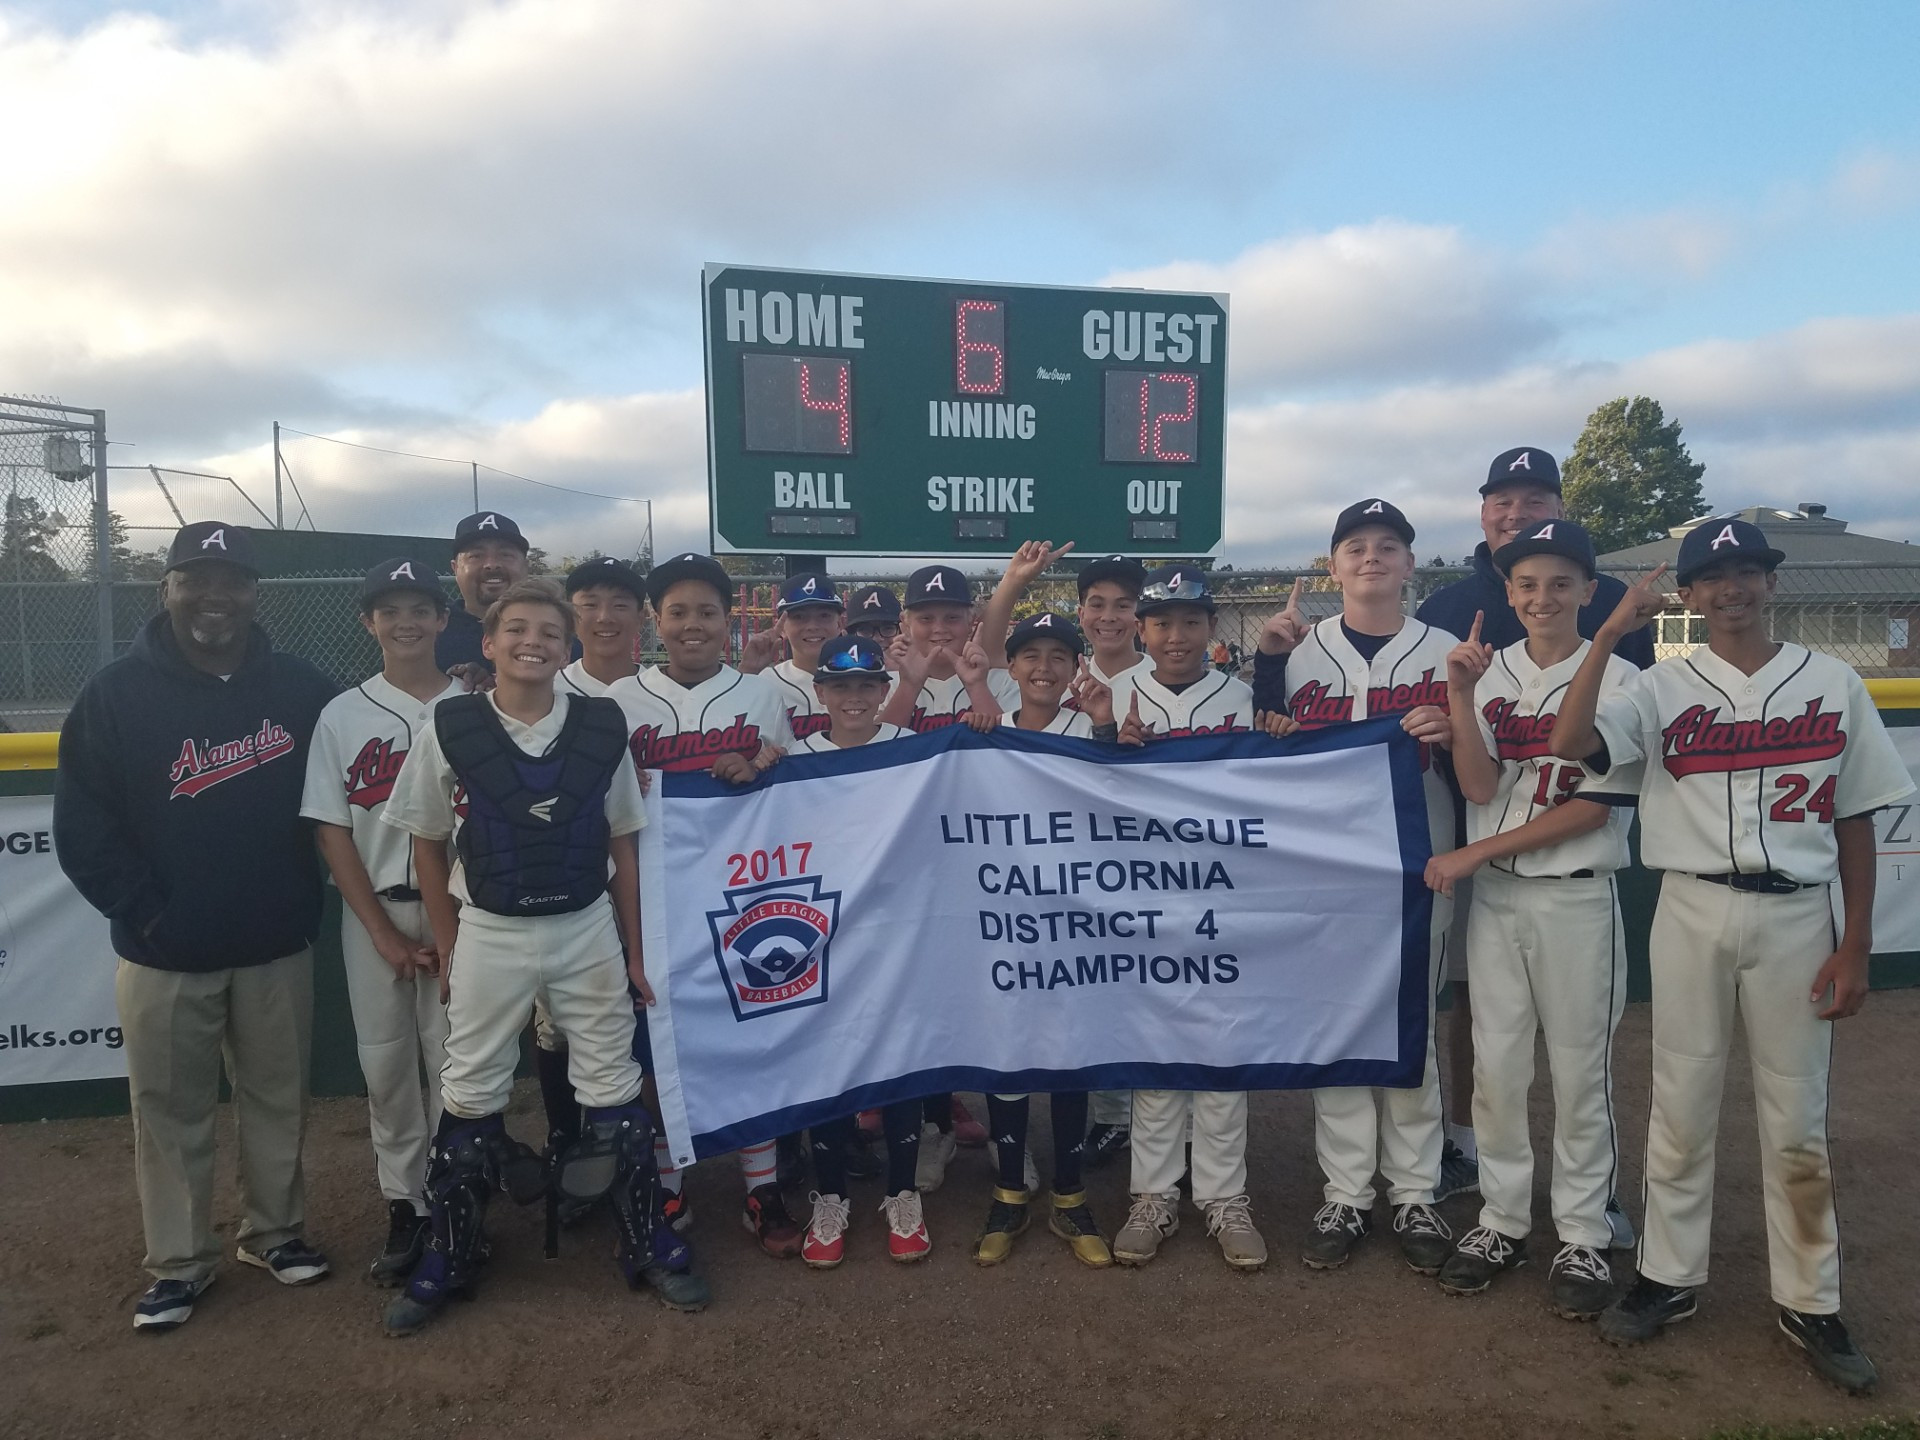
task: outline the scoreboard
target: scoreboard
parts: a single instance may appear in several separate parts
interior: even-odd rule
[[[703,275],[710,518],[714,551],[859,555],[1003,555],[1025,539],[1076,540],[1079,552],[1191,557],[1212,551],[1221,540],[1227,325],[1226,296],[1122,289],[1067,289],[708,265]]]

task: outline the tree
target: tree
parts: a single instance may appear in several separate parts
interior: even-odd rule
[[[162,576],[165,564],[165,548],[137,554],[130,549],[128,527],[123,517],[111,508],[107,513],[107,536],[109,555],[109,578],[116,581],[143,580],[157,580]],[[86,557],[80,573],[86,579],[98,579],[95,559],[96,537],[95,511],[89,506],[86,525]]]
[[[54,558],[50,548],[59,531],[60,525],[35,498],[14,493],[6,497],[3,520],[0,524],[0,581],[54,581],[66,579],[65,572]]]
[[[1563,469],[1563,501],[1566,514],[1590,530],[1597,552],[1604,553],[1661,539],[1674,526],[1708,511],[1701,484],[1705,466],[1693,460],[1682,441],[1679,421],[1666,421],[1661,405],[1648,397],[1622,397],[1601,405],[1590,416]]]

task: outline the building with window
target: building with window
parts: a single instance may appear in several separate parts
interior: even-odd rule
[[[1920,676],[1920,545],[1849,532],[1847,521],[1830,516],[1824,504],[1806,503],[1791,511],[1752,506],[1733,513],[1763,528],[1772,544],[1785,554],[1769,616],[1774,639],[1796,642],[1844,660],[1864,676]],[[1665,539],[1599,556],[1600,569],[1631,583],[1660,563],[1674,564],[1681,536],[1713,517],[1703,517],[1673,528]],[[1681,608],[1676,595],[1674,608],[1656,619],[1656,654],[1662,659],[1688,652],[1706,641],[1704,619]]]

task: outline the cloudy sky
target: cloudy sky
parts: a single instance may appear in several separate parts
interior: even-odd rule
[[[13,138],[0,188],[0,389],[108,409],[118,462],[228,473],[270,506],[270,424],[484,464],[565,487],[654,500],[661,549],[705,543],[699,276],[702,261],[1045,283],[1159,284],[1230,292],[1234,330],[1226,557],[1238,565],[1306,560],[1343,501],[1372,491],[1398,498],[1422,530],[1421,552],[1458,556],[1476,539],[1473,490],[1495,451],[1524,442],[1566,453],[1590,409],[1617,394],[1650,394],[1683,424],[1715,507],[1820,500],[1865,531],[1920,541],[1920,13],[1908,0],[1817,6],[1761,0],[1254,0],[976,0],[965,7],[865,0],[267,2],[263,0],[0,0],[0,130]],[[293,439],[286,453],[320,528],[441,532],[469,507],[467,470]],[[512,512],[553,553],[630,548],[640,507],[539,488],[482,471],[482,501]],[[178,481],[188,519],[234,512],[239,502],[222,483]],[[123,471],[116,504],[136,523],[166,519],[152,484]]]

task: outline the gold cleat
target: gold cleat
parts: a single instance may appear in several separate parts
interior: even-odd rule
[[[1007,1259],[1011,1253],[1014,1239],[1028,1227],[1030,1218],[1028,1205],[1029,1193],[1024,1190],[1011,1190],[996,1185],[993,1191],[993,1202],[983,1230],[976,1242],[973,1258],[981,1266],[997,1265]]]
[[[1105,1268],[1113,1264],[1113,1258],[1108,1242],[1101,1234],[1086,1201],[1086,1193],[1082,1190],[1064,1195],[1054,1194],[1048,1229],[1068,1243],[1076,1259],[1092,1268]]]

